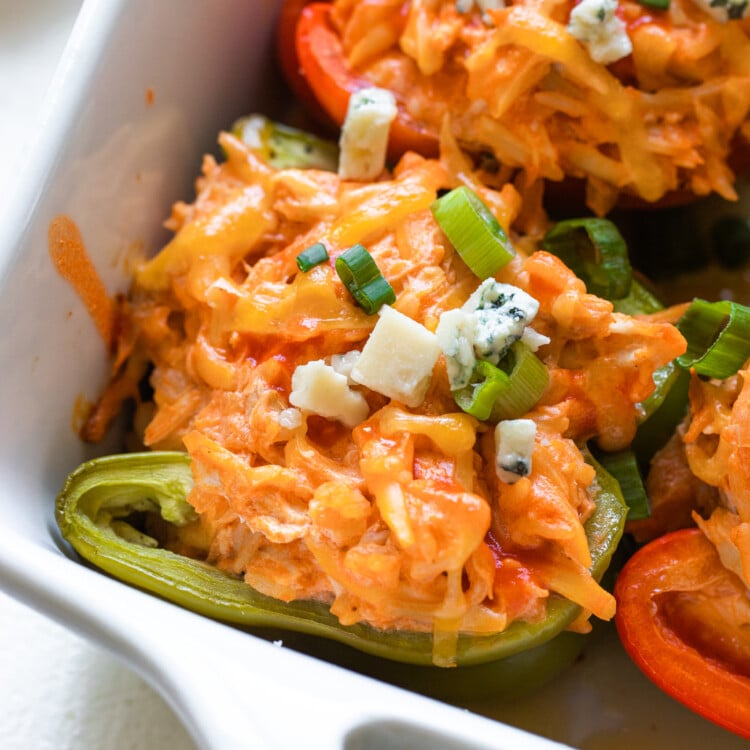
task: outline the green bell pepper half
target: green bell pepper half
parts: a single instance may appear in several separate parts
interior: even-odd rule
[[[240,118],[232,125],[231,133],[259,153],[268,164],[278,169],[296,168],[303,169],[317,169],[336,172],[338,166],[339,150],[336,143],[323,139],[305,131],[276,122],[262,115],[254,114]]]
[[[433,641],[430,632],[382,631],[365,624],[342,626],[323,603],[311,601],[282,602],[260,594],[241,579],[209,565],[156,546],[156,542],[127,524],[127,516],[133,511],[158,511],[168,523],[185,523],[196,516],[185,499],[193,483],[189,455],[177,452],[146,452],[102,457],[84,463],[68,476],[56,501],[56,518],[63,536],[86,561],[119,579],[203,615],[240,626],[295,631],[331,639],[377,657],[413,665],[432,666]],[[503,659],[549,643],[579,615],[581,607],[559,596],[550,595],[547,616],[542,622],[515,622],[499,634],[475,636],[460,634],[457,641],[456,664],[466,669]],[[592,574],[601,580],[622,535],[627,510],[618,483],[588,456],[597,469],[596,509],[585,525],[593,561]],[[430,673],[456,672],[431,668]]]
[[[646,471],[652,457],[671,437],[687,412],[690,373],[673,360],[655,371],[653,375],[655,388],[651,395],[640,404],[639,426],[631,447],[642,471]],[[614,311],[628,315],[652,314],[664,309],[658,298],[637,279],[633,279],[629,295],[622,299],[614,302]]]

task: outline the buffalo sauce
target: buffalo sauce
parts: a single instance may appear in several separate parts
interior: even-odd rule
[[[107,294],[106,288],[86,250],[80,231],[71,218],[60,214],[51,221],[48,231],[48,246],[50,258],[59,274],[72,286],[88,311],[108,349],[112,347],[115,312],[113,301]]]

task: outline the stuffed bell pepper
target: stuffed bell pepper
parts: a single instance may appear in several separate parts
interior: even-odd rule
[[[487,187],[448,127],[442,129],[437,159],[407,152],[391,170],[385,165],[388,130],[398,111],[391,93],[372,88],[353,98],[339,147],[255,115],[220,135],[222,159],[206,156],[193,203],[176,202],[168,223],[175,236],[136,271],[129,294],[117,301],[116,352],[110,381],[83,428],[84,439],[97,442],[123,408],[132,410],[129,453],[89,461],[70,475],[58,499],[57,517],[64,536],[82,556],[112,575],[208,616],[248,627],[273,627],[324,636],[408,669],[403,681],[423,679],[427,692],[469,674],[474,687],[500,695],[509,684],[540,683],[573,659],[593,619],[610,620],[616,599],[600,582],[621,537],[628,509],[619,482],[603,467],[626,452],[659,411],[672,363],[687,347],[672,313],[642,302],[652,299],[632,275],[622,237],[606,219],[581,219],[552,226],[541,212],[531,217],[513,183]]]

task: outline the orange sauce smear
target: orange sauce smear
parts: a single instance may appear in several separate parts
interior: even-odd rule
[[[61,215],[53,219],[48,230],[48,245],[50,257],[57,271],[74,289],[92,317],[98,331],[108,348],[112,346],[115,310],[113,303],[107,293],[106,288],[85,248],[80,231],[75,223],[67,216]]]

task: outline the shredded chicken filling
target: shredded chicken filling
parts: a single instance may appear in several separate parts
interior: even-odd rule
[[[348,182],[329,172],[272,169],[234,136],[222,134],[225,163],[206,157],[193,204],[176,204],[169,225],[176,234],[162,252],[139,268],[129,300],[121,303],[117,372],[87,427],[95,434],[129,394],[135,396],[148,367],[153,396],[139,402],[135,422],[144,445],[156,449],[187,449],[197,482],[189,498],[200,519],[180,532],[176,548],[243,577],[252,587],[279,600],[314,599],[326,602],[343,624],[366,622],[378,628],[477,633],[500,632],[515,620],[541,620],[550,596],[563,596],[583,607],[575,628],[586,631],[588,615],[611,618],[615,601],[590,575],[591,557],[583,525],[593,511],[594,473],[577,446],[594,437],[608,450],[628,446],[637,425],[639,403],[652,392],[654,371],[682,352],[685,342],[671,323],[613,313],[612,304],[591,295],[562,262],[511,231],[518,253],[497,279],[517,286],[540,302],[534,328],[552,341],[537,352],[551,372],[550,386],[526,418],[536,422],[533,470],[512,485],[500,482],[494,468],[492,427],[460,412],[452,397],[443,358],[437,360],[423,404],[412,408],[359,385],[370,415],[352,428],[290,405],[291,378],[297,366],[362,349],[377,319],[358,308],[328,262],[304,273],[296,267],[295,256],[315,242],[324,242],[332,259],[353,243],[364,243],[396,293],[395,309],[434,332],[441,312],[462,306],[479,283],[440,232],[428,208],[440,190],[469,182],[509,232],[520,213],[521,197],[511,184],[498,189],[481,187],[469,163],[446,134],[440,161],[407,154],[392,172],[373,184]]]

